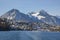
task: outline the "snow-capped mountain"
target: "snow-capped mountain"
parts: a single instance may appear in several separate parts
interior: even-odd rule
[[[13,20],[18,21],[27,22],[31,21],[31,18],[27,15],[23,13],[19,12],[19,10],[15,9],[13,9],[7,12],[3,15],[0,17],[5,18],[7,18],[8,20],[12,20],[15,21]]]
[[[9,20],[15,21],[28,22],[33,22],[44,23],[52,25],[60,25],[60,18],[58,18],[55,16],[49,15],[46,11],[42,10],[41,10],[38,12],[34,12],[28,13],[28,15],[21,12],[18,11],[20,10],[14,9],[11,10],[7,12],[3,15],[1,17],[3,18],[7,18]]]
[[[31,12],[30,15],[38,19],[39,20],[44,22],[45,23],[52,25],[60,25],[60,19],[54,16],[48,14],[46,11],[42,10],[38,12]]]

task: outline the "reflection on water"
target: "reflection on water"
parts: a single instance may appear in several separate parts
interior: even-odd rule
[[[0,35],[0,40],[60,40],[60,32],[40,32],[34,31],[36,32],[32,31],[8,31],[2,32],[1,30]]]

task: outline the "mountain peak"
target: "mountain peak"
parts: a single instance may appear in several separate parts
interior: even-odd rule
[[[39,15],[44,16],[49,16],[49,15],[46,11],[42,9],[41,11],[40,9]]]
[[[19,11],[16,9],[10,9],[13,11]]]
[[[18,12],[20,11],[16,9],[12,9],[7,12],[7,13]]]
[[[42,8],[42,11],[41,9],[39,13],[45,14],[49,14],[44,10]]]
[[[40,12],[47,12],[45,10],[41,9]]]
[[[15,9],[12,9],[10,10],[0,17],[10,19],[12,19],[12,17],[16,17],[15,16],[20,14],[19,10]]]

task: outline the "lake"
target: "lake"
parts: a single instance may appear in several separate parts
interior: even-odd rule
[[[0,40],[60,40],[60,32],[47,32],[35,31],[0,31]]]

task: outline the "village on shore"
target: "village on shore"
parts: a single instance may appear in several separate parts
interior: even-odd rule
[[[14,22],[10,21],[10,22],[6,20],[8,19],[5,18],[0,18],[0,31],[20,31],[18,30],[23,31],[39,31],[52,32],[60,32],[60,26],[54,26],[42,23],[38,24],[40,23],[33,23],[21,22]]]

